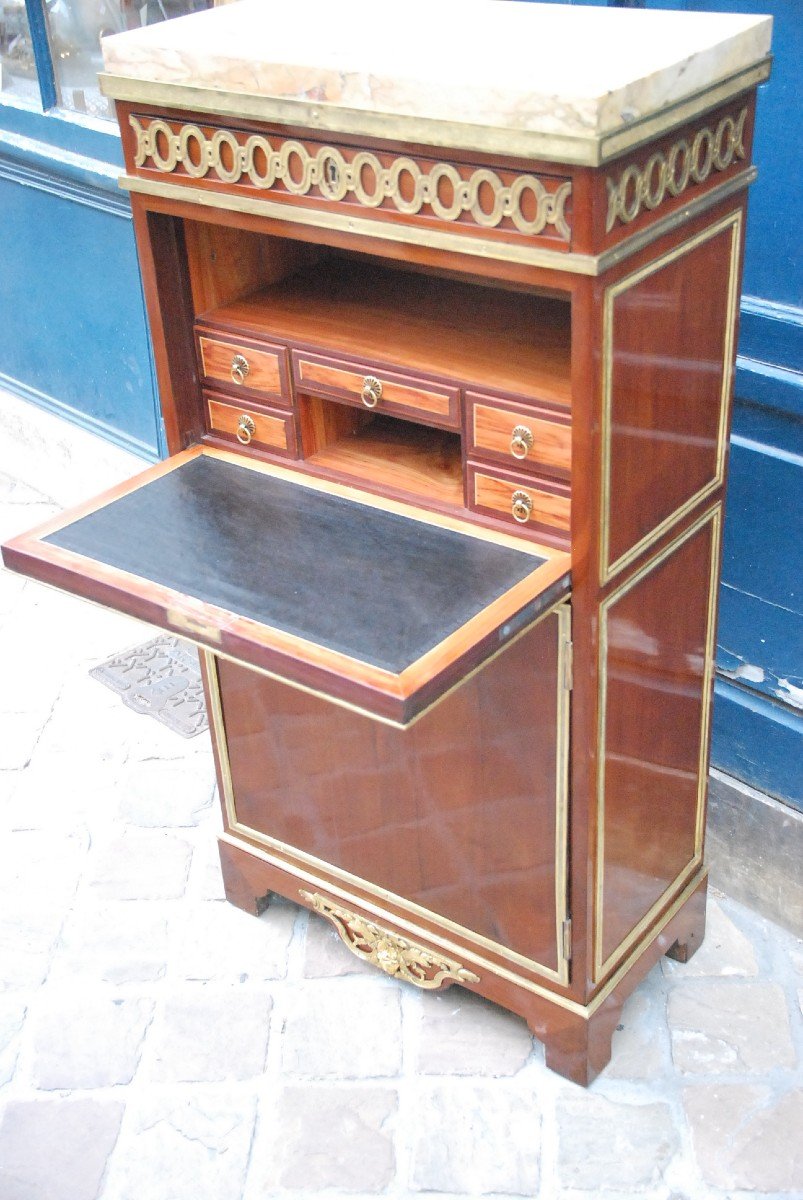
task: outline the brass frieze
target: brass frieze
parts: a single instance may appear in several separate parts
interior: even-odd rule
[[[706,126],[699,128],[691,142],[684,138],[677,140],[666,153],[657,150],[642,167],[635,163],[628,166],[618,179],[607,177],[608,205],[606,232],[610,233],[617,220],[629,225],[643,209],[654,210],[662,204],[667,196],[678,197],[691,185],[704,183],[714,170],[721,172],[727,170],[735,160],[745,160],[744,131],[748,110],[745,106],[736,118],[727,115],[721,119],[714,130]]]
[[[360,916],[327,900],[319,894],[300,889],[299,893],[302,899],[332,923],[346,946],[358,957],[377,966],[387,974],[425,989],[435,989],[454,983],[479,983],[479,977],[449,958],[420,946],[371,922]]]
[[[241,142],[232,130],[218,129],[208,137],[198,125],[188,123],[175,130],[161,117],[145,125],[133,114],[129,119],[136,138],[135,163],[139,169],[146,164],[168,175],[180,165],[191,179],[204,179],[211,173],[223,184],[234,185],[243,182],[263,191],[281,184],[292,196],[305,196],[316,188],[324,199],[339,203],[350,196],[366,209],[378,209],[387,199],[402,216],[417,216],[426,205],[437,219],[454,223],[466,216],[479,228],[494,229],[507,217],[519,232],[530,237],[541,234],[549,225],[568,243],[571,235],[564,211],[573,185],[566,179],[551,193],[535,175],[523,174],[506,185],[496,172],[487,168],[477,168],[464,180],[453,164],[440,162],[425,170],[410,157],[398,157],[385,167],[374,153],[359,150],[349,162],[338,148],[327,144],[313,154],[298,140],[271,139],[261,134],[251,134]]]

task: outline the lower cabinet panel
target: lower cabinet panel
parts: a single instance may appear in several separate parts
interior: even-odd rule
[[[601,608],[600,744],[602,751],[598,792],[596,980],[601,979],[621,959],[673,891],[679,890],[702,862],[716,587],[719,558],[720,509],[719,505],[688,528],[625,583],[610,593]]]
[[[405,730],[396,729],[220,658],[218,682],[230,786],[226,800],[230,828],[268,846],[285,845],[326,865],[336,878],[352,877],[359,886],[385,890],[418,909],[419,920],[497,944],[557,981],[566,978],[559,931],[566,914],[566,759],[568,696],[562,685],[562,656],[568,616],[566,606],[552,612]]]

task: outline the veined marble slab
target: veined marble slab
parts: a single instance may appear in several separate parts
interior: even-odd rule
[[[117,80],[139,81],[171,90],[201,88],[260,101],[301,102],[314,105],[317,115],[338,110],[350,113],[540,135],[546,138],[595,142],[671,108],[763,61],[769,53],[772,17],[621,9],[525,3],[514,0],[411,0],[394,6],[374,0],[241,0],[230,5],[106,38],[102,41],[110,94],[124,98],[137,94],[133,82],[121,88]]]

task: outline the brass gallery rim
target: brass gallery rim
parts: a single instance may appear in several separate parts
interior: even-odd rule
[[[149,80],[106,72],[99,74],[102,93],[111,99],[195,112],[282,124],[324,133],[341,133],[430,146],[508,155],[576,166],[600,166],[715,108],[766,80],[771,72],[771,56],[766,57],[656,112],[613,129],[578,134],[549,132],[469,123],[350,108],[335,104],[268,96],[245,92],[224,92],[216,88]]]

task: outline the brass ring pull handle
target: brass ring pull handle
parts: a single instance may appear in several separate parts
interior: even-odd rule
[[[237,353],[233,357],[230,370],[232,380],[236,383],[242,385],[249,373],[250,368],[247,359],[241,354]]]
[[[520,424],[514,427],[511,434],[510,449],[511,454],[517,459],[525,459],[532,448],[534,439],[532,432],[529,428]]]
[[[361,398],[364,405],[369,408],[375,408],[382,396],[383,386],[380,380],[373,376],[364,376],[361,394]]]
[[[249,445],[256,430],[255,421],[247,414],[242,414],[239,419],[236,434],[237,440],[244,445]]]
[[[528,493],[522,490],[518,490],[513,493],[511,500],[511,512],[514,519],[520,523],[526,523],[530,516],[533,507],[533,503],[532,499]]]

